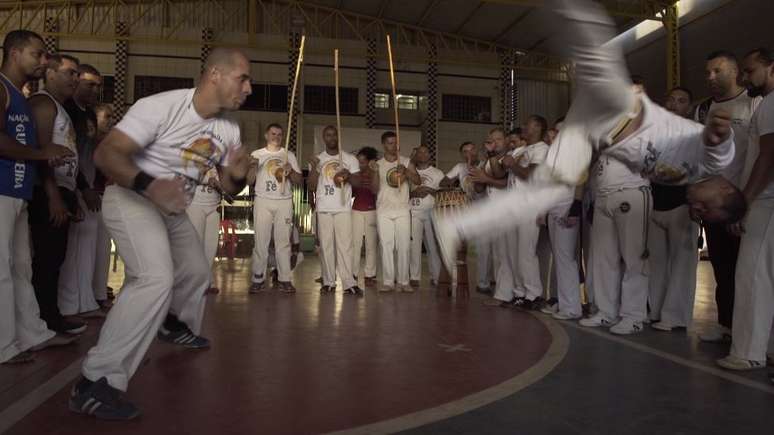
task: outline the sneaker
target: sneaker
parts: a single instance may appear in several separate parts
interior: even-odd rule
[[[249,289],[249,293],[254,294],[261,293],[265,291],[266,291],[266,287],[265,282],[253,282],[250,287]]]
[[[337,286],[330,286],[324,285],[320,288],[320,292],[323,293],[335,293],[336,287]]]
[[[611,333],[619,335],[628,335],[638,333],[643,330],[643,323],[639,321],[635,321],[631,319],[625,318],[616,324],[608,329]]]
[[[140,411],[134,405],[124,399],[123,392],[110,386],[107,382],[107,378],[103,377],[97,381],[93,382],[83,378],[73,386],[69,400],[69,409],[73,412],[80,414],[90,415],[102,420],[130,420],[140,416]]]
[[[598,313],[590,317],[582,319],[579,322],[580,325],[586,327],[610,327],[616,324],[615,322],[608,320],[603,314],[598,312]]]
[[[409,284],[411,287],[415,287],[415,288],[420,286],[420,281],[418,280],[411,280]]]
[[[558,311],[554,313],[553,312],[552,317],[557,320],[576,320],[581,318],[582,316],[579,314],[572,314],[561,311]]]
[[[280,292],[284,293],[291,294],[296,292],[296,288],[295,288],[290,281],[286,282],[278,281],[277,283],[277,287]]]
[[[542,297],[538,297],[533,300],[530,300],[526,298],[518,298],[513,304],[514,308],[518,308],[526,310],[535,311],[539,310],[544,306],[545,301]]]
[[[315,282],[318,283],[322,283],[322,277],[319,277],[315,279]]]
[[[765,368],[767,362],[763,361],[758,361],[742,359],[728,354],[725,358],[719,359],[716,362],[719,366],[730,370],[741,371],[745,371]]]
[[[53,325],[49,325],[49,328],[54,331],[60,333],[72,334],[75,335],[83,333],[87,327],[87,323],[82,321],[68,320],[62,319],[57,322],[53,322]]]
[[[552,315],[557,313],[559,310],[558,302],[554,301],[552,304],[551,300],[550,300],[545,303],[545,304],[540,310],[541,313]]]
[[[443,217],[439,213],[433,212],[433,221],[436,237],[438,244],[440,258],[448,271],[452,271],[456,265],[456,253],[461,242],[459,233],[452,225],[449,218]]]
[[[203,337],[195,335],[187,326],[179,330],[173,331],[166,329],[162,325],[157,335],[160,340],[173,344],[181,345],[181,346],[192,349],[202,349],[209,348],[210,344],[209,340]]]
[[[667,332],[671,332],[674,329],[685,329],[685,326],[673,324],[667,321],[661,321],[650,324],[652,325],[650,326],[654,329]]]
[[[353,286],[353,287],[344,290],[344,294],[347,295],[362,296],[364,291],[357,286]]]
[[[414,287],[413,287],[410,285],[402,285],[398,288],[402,289],[400,290],[407,293],[414,293],[415,291]]]
[[[704,333],[700,334],[698,336],[701,341],[711,343],[730,343],[732,338],[731,331],[730,329],[723,326],[718,326],[713,329]]]
[[[395,289],[393,285],[384,284],[379,290],[379,292],[385,293],[394,291]]]

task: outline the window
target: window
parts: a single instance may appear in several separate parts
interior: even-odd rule
[[[378,109],[390,109],[390,102],[391,96],[387,94],[381,93],[374,93],[374,107]]]
[[[308,113],[313,113],[336,114],[335,90],[333,86],[305,86],[304,91],[304,111]],[[340,112],[343,114],[358,114],[358,88],[339,88],[340,98]]]
[[[190,78],[166,77],[150,76],[136,76],[134,83],[134,96],[135,102],[141,98],[162,92],[178,89],[192,88],[194,85],[194,80]]]
[[[400,93],[397,95],[398,103],[398,108],[401,110],[426,110],[426,97],[415,92],[409,93]],[[392,102],[393,98],[391,93],[383,92],[376,92],[374,100],[374,107],[378,109],[387,109],[391,108],[393,104]]]
[[[482,122],[491,122],[491,97],[485,97],[445,94],[442,98],[442,118],[448,120]]]
[[[108,104],[114,102],[114,90],[115,82],[113,76],[103,76],[103,82],[102,87],[100,93],[100,97],[99,102]]]
[[[287,85],[279,85],[260,83],[258,84],[252,84],[252,94],[248,96],[240,110],[256,111],[286,112],[288,109],[288,98]]]

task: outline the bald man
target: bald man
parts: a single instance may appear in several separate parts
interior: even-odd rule
[[[241,145],[238,123],[223,116],[225,112],[237,110],[251,92],[249,61],[241,52],[228,49],[215,49],[209,58],[197,87],[161,93],[139,100],[101,143],[95,154],[95,163],[115,184],[106,188],[103,200],[103,219],[125,264],[125,284],[102,329],[97,345],[90,350],[83,364],[82,377],[73,387],[69,403],[71,411],[102,419],[128,420],[139,416],[139,409],[121,397],[155,336],[174,345],[190,348],[207,348],[210,342],[200,335],[205,302],[204,296],[210,282],[210,268],[195,229],[185,212],[198,186],[211,168],[220,168],[220,185],[228,194],[238,194],[244,187],[249,164]]]

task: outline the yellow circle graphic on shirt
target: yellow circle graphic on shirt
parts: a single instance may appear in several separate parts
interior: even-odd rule
[[[393,188],[398,188],[400,184],[404,181],[403,179],[397,171],[397,167],[393,167],[388,170],[386,174],[386,180],[388,185]]]
[[[321,172],[326,179],[332,180],[336,174],[340,171],[340,167],[339,161],[335,160],[330,160],[323,165]]]
[[[271,176],[272,176],[279,181],[282,179],[283,173],[283,161],[277,158],[273,158],[265,162],[263,166],[265,171]]]

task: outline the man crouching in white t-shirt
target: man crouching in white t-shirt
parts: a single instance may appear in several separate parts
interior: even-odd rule
[[[277,124],[270,124],[265,131],[266,146],[251,153],[250,169],[247,178],[248,184],[254,185],[255,192],[254,215],[254,232],[255,242],[252,257],[252,282],[250,294],[266,290],[266,273],[269,245],[273,232],[278,274],[278,281],[275,285],[281,292],[292,293],[296,291],[291,282],[291,254],[290,237],[293,211],[291,183],[298,185],[302,183],[303,179],[295,154],[291,151],[285,151],[282,146],[283,128]],[[286,176],[290,182],[283,180]]]
[[[128,420],[141,414],[137,408],[121,396],[157,333],[160,339],[189,348],[207,348],[209,343],[200,333],[205,305],[205,295],[210,279],[210,268],[195,229],[185,212],[197,186],[212,167],[221,167],[221,185],[226,193],[235,194],[242,190],[248,170],[248,160],[242,148],[238,123],[223,116],[224,112],[237,110],[251,92],[249,60],[237,50],[219,48],[212,51],[207,61],[199,84],[196,88],[170,91],[140,99],[101,143],[94,155],[96,166],[116,183],[106,189],[103,199],[103,219],[125,264],[125,284],[102,329],[97,345],[90,350],[83,364],[83,377],[73,388],[69,403],[71,411],[103,419]]]

